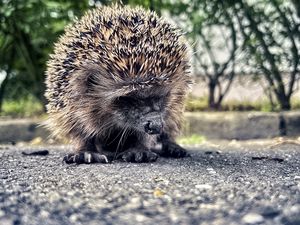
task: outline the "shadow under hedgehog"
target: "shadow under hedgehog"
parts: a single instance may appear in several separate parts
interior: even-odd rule
[[[65,29],[65,33],[58,41],[47,65],[46,78],[47,89],[45,95],[48,101],[47,110],[49,117],[46,125],[56,137],[68,137],[75,148],[74,153],[70,153],[63,158],[66,163],[107,163],[113,160],[118,159],[128,162],[154,162],[159,156],[176,158],[186,156],[187,152],[175,142],[175,137],[179,131],[184,108],[184,100],[192,80],[189,71],[189,56],[186,42],[179,30],[152,12],[147,11],[139,7],[133,8],[126,6],[111,6],[97,8],[88,12],[79,20]]]

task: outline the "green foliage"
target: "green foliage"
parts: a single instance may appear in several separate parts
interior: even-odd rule
[[[87,9],[88,5],[87,1],[67,1],[17,0],[6,0],[0,2],[0,71],[3,70],[7,71],[8,81],[6,87],[0,86],[8,89],[5,93],[5,98],[12,98],[16,99],[21,98],[30,94],[35,96],[43,102],[45,64],[53,47],[54,42],[62,32],[66,24],[75,18],[75,16],[79,16]],[[16,91],[16,86],[22,88]],[[0,101],[2,100],[3,96],[0,96]]]
[[[44,112],[42,103],[32,96],[28,96],[27,98],[15,100],[5,100],[3,103],[3,108],[1,113],[0,114],[1,116],[20,117],[32,117],[42,115]]]
[[[232,7],[233,16],[235,17],[239,26],[240,33],[243,39],[243,49],[248,60],[245,60],[251,68],[262,75],[268,83],[270,89],[278,101],[281,110],[289,110],[291,107],[290,101],[295,89],[295,82],[300,72],[300,53],[299,24],[298,4],[294,1],[289,0],[285,1],[277,0],[258,0],[254,1],[238,0]]]
[[[130,5],[134,6],[139,5],[137,6],[142,6],[147,9],[149,9],[153,11],[156,11],[159,15],[160,13],[160,11],[163,5],[162,1],[160,0],[124,0],[121,2],[125,5],[129,4]]]
[[[290,101],[295,89],[295,81],[300,74],[300,66],[299,11],[299,1],[289,0],[285,1],[279,0],[243,0],[231,1],[213,0],[209,1],[205,0],[195,0],[187,1],[173,0],[166,3],[166,9],[170,11],[173,16],[186,32],[188,37],[192,40],[195,62],[194,60],[195,72],[197,75],[204,76],[209,90],[209,106],[216,106],[227,92],[228,88],[220,88],[224,90],[219,97],[215,96],[215,86],[221,87],[226,79],[232,80],[229,74],[244,73],[253,74],[264,78],[267,82],[281,109],[286,110],[291,109]],[[230,36],[224,39],[231,40],[237,39],[237,48],[241,48],[241,56],[237,63],[237,55],[233,47],[228,62],[220,63],[217,59],[217,54],[214,53],[216,49],[219,54],[225,51],[219,48],[220,43],[213,43],[214,32],[210,32],[207,28],[212,27],[216,28],[220,30],[222,26],[229,28],[233,31]],[[238,63],[238,72],[235,72],[233,68],[232,73],[226,74],[222,68],[228,69],[228,63],[234,67]],[[224,45],[227,47],[234,44],[228,42]],[[220,42],[222,34],[218,36]],[[206,63],[205,58],[209,59]]]
[[[237,31],[228,8],[229,8],[229,3],[225,1],[214,0],[210,1],[200,0],[183,1],[175,0],[166,5],[172,16],[185,32],[192,45],[192,49],[194,53],[193,62],[193,66],[196,76],[201,78],[206,84],[209,94],[207,107],[214,109],[220,108],[223,100],[228,92],[235,77],[236,77],[235,66],[237,59],[237,53],[239,49],[236,35]]]
[[[197,98],[192,96],[188,96],[185,103],[185,110],[189,112],[204,111],[208,109],[208,102],[206,97]]]

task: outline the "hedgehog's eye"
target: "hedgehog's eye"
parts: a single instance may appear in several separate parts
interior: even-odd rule
[[[135,102],[135,101],[132,97],[126,96],[122,96],[118,97],[115,101],[115,105],[116,104],[120,106],[130,106],[134,104]]]
[[[120,96],[118,99],[119,102],[130,102],[134,100],[130,97],[126,96]]]

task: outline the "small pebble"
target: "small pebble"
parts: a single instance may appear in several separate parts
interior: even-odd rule
[[[210,189],[213,187],[211,185],[207,184],[198,184],[194,186],[198,189]]]
[[[14,221],[10,218],[2,218],[4,219],[0,219],[0,224],[9,225],[13,225],[18,223],[14,223],[16,222]]]
[[[245,215],[242,219],[243,222],[247,224],[255,224],[262,223],[264,220],[263,216],[259,214],[255,213],[249,213]]]
[[[49,212],[48,212],[44,210],[43,209],[40,213],[41,217],[46,218],[50,217],[49,216]]]
[[[70,221],[73,223],[75,223],[78,219],[78,215],[76,214],[72,214],[70,217]]]
[[[127,207],[133,209],[138,208],[142,206],[140,198],[136,197],[132,197],[134,198],[131,198],[127,205]]]
[[[153,193],[154,197],[158,197],[156,198],[162,197],[165,193],[165,192],[158,188],[156,189],[155,189]]]
[[[141,214],[137,214],[136,217],[136,221],[139,222],[144,222],[147,218],[147,217]]]
[[[268,218],[272,218],[277,216],[278,214],[279,216],[280,211],[277,209],[270,206],[267,206],[263,208],[262,207],[260,211],[263,216]]]
[[[208,173],[212,174],[216,174],[216,171],[212,168],[207,168]]]
[[[0,217],[3,217],[5,214],[6,213],[2,210],[0,210]]]

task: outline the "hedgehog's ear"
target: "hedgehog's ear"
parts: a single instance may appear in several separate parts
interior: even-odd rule
[[[85,85],[87,89],[87,93],[89,91],[92,91],[94,87],[98,84],[97,80],[94,74],[88,74],[87,78],[86,79]]]
[[[97,89],[98,91],[101,90],[107,91],[109,90],[113,90],[113,82],[111,78],[107,72],[101,68],[96,66],[86,66],[82,71],[83,74],[81,75],[85,78],[84,85],[86,88],[86,92],[92,91]]]
[[[99,85],[99,71],[97,71],[97,69],[91,66],[88,66],[84,68],[82,72],[83,72],[83,75],[85,78],[84,86],[87,88],[87,92],[90,91],[91,91],[96,87],[94,86]]]
[[[75,71],[74,73],[71,77],[70,82],[70,87],[72,87],[73,91],[72,93],[76,93],[78,95],[84,95],[93,91],[93,87],[97,85],[97,77],[94,72],[95,71],[86,70],[86,68]]]

